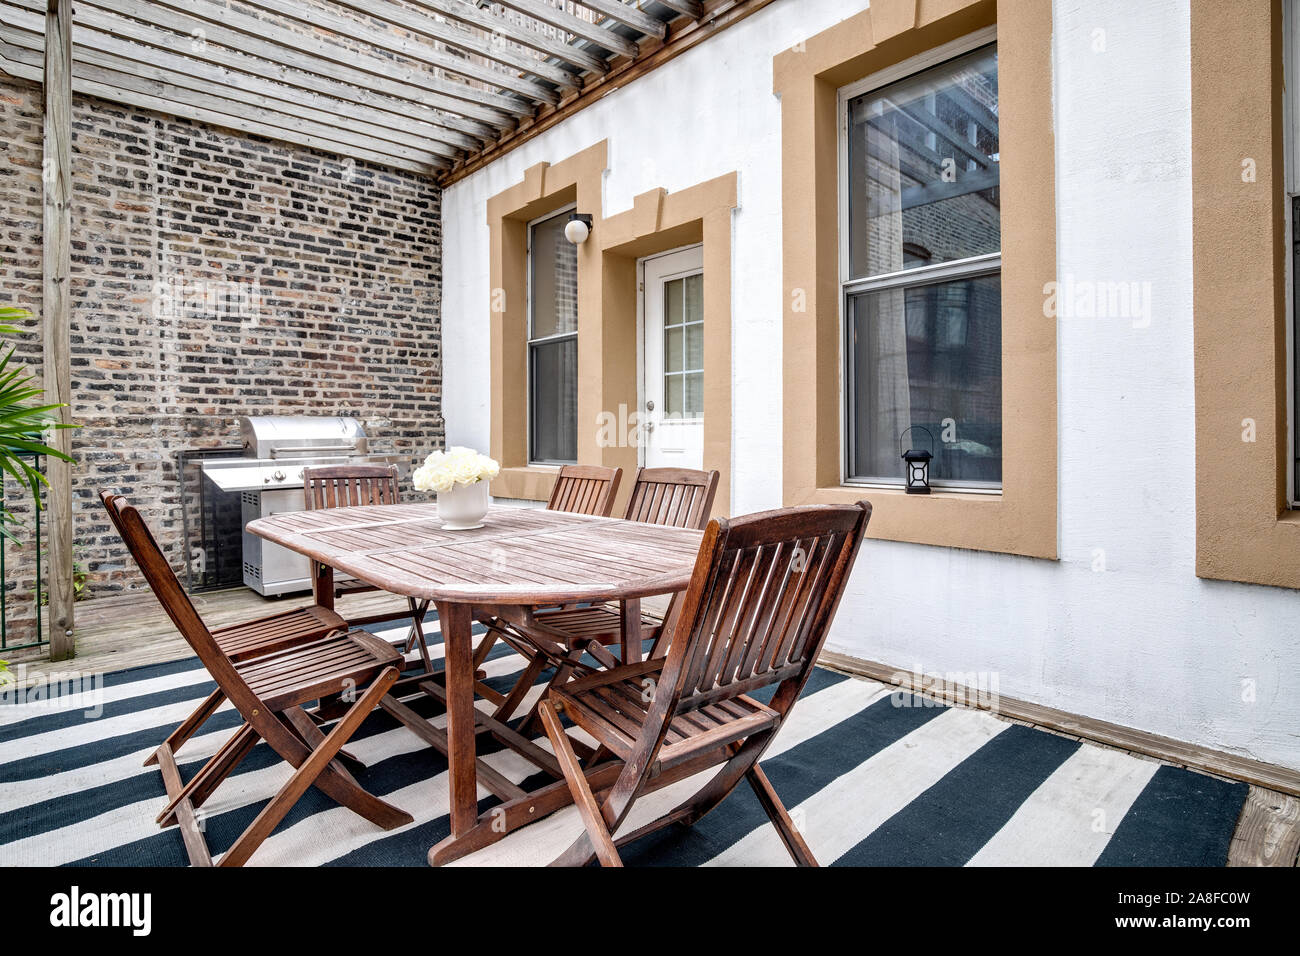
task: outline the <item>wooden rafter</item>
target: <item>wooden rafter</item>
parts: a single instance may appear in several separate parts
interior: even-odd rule
[[[235,71],[209,62],[130,42],[111,34],[89,29],[79,23],[78,34],[86,42],[74,49],[74,58],[197,90],[210,89],[223,96],[270,110],[298,116],[359,133],[379,140],[397,142],[446,156],[457,155],[457,149],[473,148],[479,142],[471,136],[409,118],[403,123],[397,113],[384,114],[346,101],[278,83],[272,83],[252,74]]]
[[[438,107],[506,126],[510,116],[530,115],[534,107],[525,100],[434,75],[426,70],[388,58],[362,53],[336,42],[298,32],[200,0],[93,0],[90,5],[154,22],[181,33],[187,47],[200,43],[216,43],[256,57],[395,93],[401,97],[418,100],[430,94],[441,94]]]
[[[654,0],[660,5],[671,10],[675,13],[689,17],[695,20],[700,19],[704,14],[704,4],[699,0]]]
[[[577,0],[586,7],[608,18],[631,27],[646,35],[662,40],[666,34],[667,24],[663,21],[644,13],[639,7],[623,3],[618,0]]]
[[[376,92],[376,78],[360,69],[345,68],[316,58],[309,52],[247,38],[220,27],[205,29],[204,21],[158,9],[155,27],[148,27],[92,0],[78,0],[76,16],[78,24],[89,23],[102,30],[206,62],[217,63],[303,89],[314,90],[367,106],[384,109],[384,102],[403,101],[390,108],[400,116],[404,112],[428,122],[441,124],[481,139],[511,125],[511,118],[501,111],[452,98],[435,90],[395,83],[383,84],[382,92]],[[15,20],[19,13],[12,7],[29,7],[41,0],[5,0],[0,5],[0,24]],[[218,37],[236,45],[230,48],[220,43]],[[119,7],[133,0],[113,0]]]
[[[74,89],[103,98],[104,90],[119,87],[124,94],[134,94],[131,105],[159,109],[158,101],[168,101],[166,112],[321,149],[422,172],[446,166],[459,152],[453,147],[435,141],[401,137],[374,126],[372,133],[336,125],[338,121],[327,113],[278,102],[254,92],[230,86],[218,86],[132,60],[78,47],[73,54]],[[41,38],[27,32],[0,27],[0,49],[7,60],[39,71]]]
[[[452,182],[568,116],[773,0],[584,0],[558,5],[546,0],[324,0],[245,0],[236,7],[213,0],[77,0],[71,28],[75,33],[68,78],[75,92],[433,175]],[[0,70],[39,83],[45,80],[45,26],[50,0],[0,0]]]
[[[420,14],[386,0],[334,0],[339,5],[388,24],[448,45],[527,74],[532,74],[561,88],[573,87],[580,81],[576,73],[500,42],[491,36],[484,37],[475,32],[454,26],[435,17]],[[256,6],[324,25],[320,12],[292,0],[253,0]],[[389,45],[392,52],[408,55],[409,44]],[[547,101],[558,101],[557,93]]]
[[[599,25],[570,13],[563,9],[551,6],[541,0],[498,0],[502,5],[533,18],[537,21],[553,25],[573,35],[619,55],[633,57],[637,52],[637,43],[603,25]]]
[[[576,66],[585,71],[599,75],[608,71],[608,65],[604,59],[587,50],[562,41],[547,33],[518,24],[480,8],[467,0],[410,0],[417,6],[430,12],[485,31],[489,38],[515,43]]]
[[[489,87],[498,86],[532,101],[557,102],[560,94],[551,87],[519,75],[518,71],[500,70],[467,57],[449,54],[440,49],[441,45],[404,39],[391,28],[395,25],[446,42],[457,34],[465,34],[453,44],[465,53],[474,54],[479,58],[495,59],[490,45],[459,30],[453,30],[431,18],[423,21],[417,16],[402,16],[402,8],[386,2],[365,2],[361,0],[334,0],[334,4],[388,20],[388,27],[370,26],[324,9],[306,6],[293,0],[249,0],[251,5],[266,12],[310,26],[325,29],[376,50],[485,84]],[[236,16],[227,8],[205,9],[204,17],[217,13],[223,21],[240,29],[253,29],[264,21]],[[554,83],[572,85],[574,75],[552,67],[545,78]],[[152,0],[182,9],[193,9],[194,0]]]
[[[623,87],[767,6],[776,0],[706,0],[703,13],[698,19],[682,16],[671,22],[665,39],[659,42],[647,37],[634,58],[614,60],[608,73],[601,77],[594,77],[585,83],[580,93],[561,102],[558,107],[540,109],[537,115],[461,161],[441,179],[444,186],[452,184],[470,175],[597,101],[613,90]]]
[[[299,102],[306,95],[310,104],[356,118],[365,118],[472,150],[476,144],[493,133],[494,126],[439,111],[427,104],[380,95],[372,91],[232,51],[212,43],[194,45],[169,30],[154,27],[80,3],[75,14],[78,32],[87,27],[92,31],[88,37],[91,46],[153,63],[167,55],[177,57],[191,71],[217,70],[222,78],[215,82],[252,87],[267,94]],[[0,23],[26,14],[7,10],[9,0],[0,0]],[[130,42],[129,47],[110,47],[103,42],[104,36]]]
[[[151,89],[147,82],[135,83],[134,78],[74,61],[72,69],[72,89],[78,94],[163,113],[216,126],[349,156],[392,167],[427,174],[434,172],[447,162],[430,156],[428,162],[418,162],[387,151],[372,150],[336,139],[319,136],[303,130],[290,128],[272,117],[253,111],[242,111],[217,99],[200,99],[205,105],[185,101],[173,90]],[[38,83],[44,83],[43,69],[26,62],[25,51],[17,50],[10,44],[0,44],[0,68],[11,75]]]

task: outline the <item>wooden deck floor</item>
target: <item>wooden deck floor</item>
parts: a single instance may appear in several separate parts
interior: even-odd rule
[[[44,647],[15,653],[8,659],[11,666],[22,664],[24,682],[41,679],[43,674],[73,670],[107,672],[182,659],[194,655],[151,593],[146,590],[140,593],[78,603],[75,610],[76,634],[76,659],[55,663],[46,660]],[[308,605],[313,601],[310,593],[267,599],[246,587],[190,596],[206,623],[214,628],[263,615]],[[337,610],[345,617],[356,617],[392,611],[405,612],[405,600],[383,592],[366,592],[341,598]]]
[[[75,670],[105,672],[177,660],[193,655],[150,592],[79,603],[76,609],[76,660],[53,663],[43,660],[43,648],[13,655],[10,665],[23,665],[22,677],[25,682],[42,679],[45,674]],[[1300,862],[1300,797],[1252,784],[1229,851],[1228,866],[1297,866]],[[310,594],[273,599],[264,598],[247,588],[193,595],[194,603],[209,625],[213,627],[311,603]],[[404,611],[405,601],[382,592],[351,595],[339,601],[338,611],[345,617]],[[1001,714],[1001,718],[1121,750],[1146,759],[1160,759],[1149,752],[1114,746],[1103,734],[1088,736],[1086,719],[1076,719],[1065,733],[1061,727]],[[881,679],[879,675],[852,666],[852,659],[827,653],[825,663],[858,679]],[[1201,772],[1207,771],[1175,760],[1159,761]]]

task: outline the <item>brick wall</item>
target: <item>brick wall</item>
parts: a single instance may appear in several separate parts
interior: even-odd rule
[[[181,512],[175,455],[182,450],[238,444],[237,416],[244,414],[349,414],[365,420],[375,451],[416,457],[442,444],[440,326],[440,218],[438,189],[423,177],[96,100],[78,98],[74,105],[73,355],[75,479],[77,557],[89,574],[88,593],[96,597],[142,586],[94,497],[104,487],[127,494],[142,507],[174,564],[180,565]],[[0,299],[41,311],[41,108],[39,87],[0,78]],[[39,321],[31,322],[33,332],[17,342],[19,354],[40,373]]]

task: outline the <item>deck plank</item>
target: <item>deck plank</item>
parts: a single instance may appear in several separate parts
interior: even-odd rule
[[[1297,865],[1297,857],[1300,853],[1300,799],[1257,787],[1251,787],[1229,850],[1228,866],[1292,867]]]
[[[74,671],[103,673],[188,658],[194,654],[149,591],[78,603],[74,659],[55,663],[45,660],[46,647],[34,648],[8,657],[21,685],[44,680],[48,674]],[[223,591],[197,594],[191,598],[207,624],[214,628],[312,604],[311,593],[268,599],[245,587]],[[337,611],[346,618],[385,613],[406,613],[406,600],[383,592],[366,592],[339,598]]]

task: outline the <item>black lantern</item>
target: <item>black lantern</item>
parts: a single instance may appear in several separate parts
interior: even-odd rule
[[[905,490],[907,494],[930,494],[931,490],[928,479],[929,462],[934,458],[930,450],[912,448],[902,452],[901,457],[905,462]],[[921,426],[911,426],[900,435],[900,448],[902,447],[903,439],[909,431],[916,429],[926,432],[933,447],[933,438],[929,430]]]

